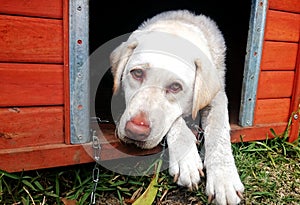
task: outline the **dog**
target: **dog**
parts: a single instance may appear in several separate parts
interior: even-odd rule
[[[206,168],[206,192],[209,202],[213,201],[219,204],[237,204],[241,201],[244,188],[239,176],[232,153],[230,138],[230,128],[228,112],[228,102],[225,90],[225,58],[226,48],[223,36],[215,22],[205,15],[197,15],[187,10],[164,11],[142,23],[129,37],[127,41],[122,43],[112,51],[110,58],[111,68],[114,79],[113,90],[115,94],[122,88],[124,92],[126,107],[117,126],[117,134],[120,140],[127,143],[132,143],[144,149],[150,149],[156,146],[166,137],[169,155],[169,172],[178,185],[187,187],[191,189],[197,189],[201,178],[204,174],[203,169]],[[190,115],[194,120],[199,115],[204,133],[205,156],[203,165],[197,149],[195,136],[186,123],[185,118]]]

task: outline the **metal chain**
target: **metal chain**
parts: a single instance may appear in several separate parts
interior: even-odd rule
[[[162,159],[165,153],[167,146],[167,140],[166,135],[160,143],[161,147],[162,145],[162,150],[160,156],[161,160]]]
[[[204,138],[204,134],[205,134],[203,129],[198,125],[194,124],[192,124],[192,129],[196,131],[196,140],[197,140],[196,142],[198,150],[198,152],[203,162],[204,160],[205,153]]]
[[[204,137],[204,131],[199,125],[193,124],[191,125],[194,130],[195,130],[197,134],[196,133],[197,145],[201,145],[203,143]]]
[[[91,193],[90,204],[91,205],[95,205],[96,203],[96,191],[99,180],[100,171],[98,167],[98,162],[100,159],[100,155],[101,147],[98,136],[96,135],[96,131],[94,130],[92,130],[92,146],[94,155],[94,159],[96,162],[92,172],[92,176],[93,188]]]
[[[94,154],[94,159],[96,162],[97,163],[100,159],[101,146],[99,140],[98,135],[97,137],[96,132],[95,130],[91,131],[93,132],[92,137],[92,146]]]

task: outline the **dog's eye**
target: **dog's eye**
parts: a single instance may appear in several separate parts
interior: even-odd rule
[[[143,80],[144,76],[144,71],[141,69],[134,69],[130,71],[130,72],[134,79],[141,81]]]
[[[177,93],[182,90],[182,87],[180,83],[174,82],[176,83],[173,83],[167,87],[167,92],[176,93]]]

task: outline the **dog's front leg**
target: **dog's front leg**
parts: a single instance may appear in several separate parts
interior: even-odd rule
[[[206,168],[207,181],[206,188],[207,195],[209,196],[209,201],[214,197],[217,204],[238,204],[240,201],[241,193],[243,192],[244,188],[237,171],[231,149],[230,134],[230,128],[227,105],[227,97],[224,91],[220,91],[213,100],[210,105],[201,112],[201,120],[205,133],[205,156],[204,165]]]
[[[200,175],[204,176],[202,169],[203,169],[202,162],[197,149],[195,136],[192,132],[187,126],[183,118],[180,117],[175,121],[167,135],[167,140],[169,152],[169,171],[170,175],[174,177],[174,181],[176,181],[178,185],[185,186],[192,190],[193,189],[198,189],[198,184],[200,181]]]

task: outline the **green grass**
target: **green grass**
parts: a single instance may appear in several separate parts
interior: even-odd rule
[[[232,147],[238,169],[242,180],[245,186],[244,200],[241,204],[300,204],[300,144],[292,143],[287,142],[287,134],[278,135],[273,131],[274,139],[269,139],[262,141],[232,144]],[[7,173],[0,170],[0,204],[73,204],[88,204],[90,200],[90,194],[92,190],[92,172],[94,164],[81,165],[17,173]],[[128,204],[134,198],[141,194],[147,187],[151,179],[151,174],[141,177],[125,176],[100,168],[99,182],[97,187],[96,196],[99,200],[99,204]],[[190,192],[177,187],[173,182],[167,171],[163,171],[159,176],[159,190],[156,198],[162,202],[167,198],[179,201],[179,197],[185,197],[192,201],[199,201],[205,204],[207,201],[204,193],[205,187],[204,182],[200,184],[198,191]]]
[[[240,173],[241,178],[245,186],[245,204],[300,204],[300,146],[295,144],[289,143],[283,138],[276,137],[275,139],[259,142],[245,143],[233,145],[234,155],[235,155],[237,167]]]

